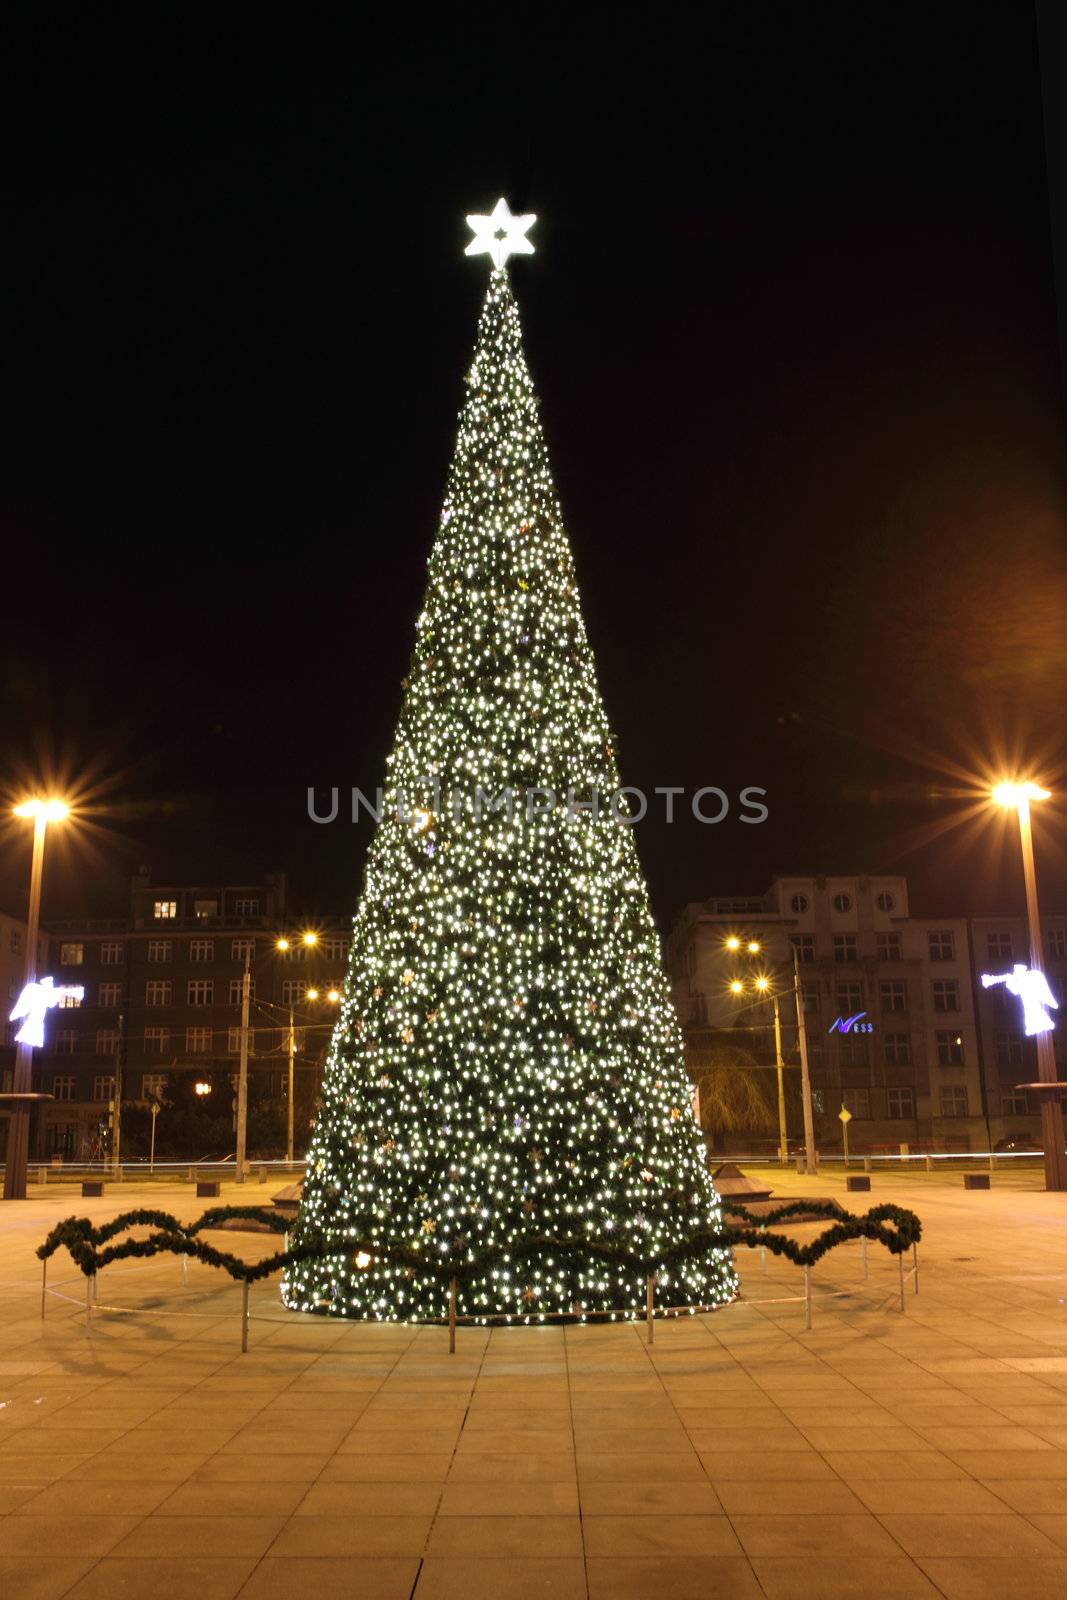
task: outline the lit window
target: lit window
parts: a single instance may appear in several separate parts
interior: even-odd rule
[[[194,899],[194,915],[197,920],[203,921],[218,918],[218,899]]]
[[[80,1007],[82,1003],[82,995],[76,992],[69,992],[69,991],[60,995],[58,1004],[60,1009],[74,1009]]]
[[[60,947],[60,964],[66,966],[84,964],[84,945],[78,941],[70,943],[62,943]]]
[[[936,1048],[938,1064],[944,1066],[955,1066],[964,1064],[964,1057],[962,1036],[954,1030],[940,1030],[935,1033]]]
[[[173,900],[156,900],[153,904],[153,915],[155,920],[174,920],[177,916],[177,902]]]

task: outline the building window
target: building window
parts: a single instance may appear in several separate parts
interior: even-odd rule
[[[229,1006],[239,1006],[242,1002],[242,993],[243,977],[229,980]],[[255,979],[250,975],[249,984],[249,992],[250,1000],[255,998]]]
[[[1067,928],[1055,928],[1049,930],[1047,934],[1047,947],[1049,958],[1058,960],[1067,959]]]
[[[857,1067],[867,1066],[869,1058],[868,1053],[868,1042],[866,1038],[849,1035],[839,1040],[839,1063],[845,1067]]]
[[[811,934],[794,934],[790,940],[799,963],[813,963],[816,959],[815,937]]]
[[[819,1009],[819,986],[817,981],[807,980],[801,980],[801,992],[803,1009],[806,1014],[817,1013]]]
[[[898,1012],[902,1013],[907,1011],[907,986],[904,980],[882,980],[879,985],[881,1008],[883,1012]]]
[[[987,948],[989,961],[994,964],[1002,962],[1009,964],[1013,963],[1013,944],[1011,932],[998,931],[987,933]]]
[[[1023,1050],[1021,1038],[1005,1030],[998,1030],[993,1033],[995,1056],[998,1067],[1012,1068],[1021,1067],[1023,1060]]]
[[[833,897],[832,903],[834,911],[844,915],[852,909],[852,901],[850,896],[845,893],[839,893]]]
[[[1019,1090],[1011,1090],[1002,1094],[1001,1099],[1002,1115],[1027,1115],[1029,1111],[1028,1097],[1025,1091]]]
[[[910,1041],[908,1034],[903,1032],[888,1032],[883,1035],[883,1056],[886,1064],[895,1065],[909,1065],[911,1060]]]
[[[84,945],[79,942],[63,942],[60,947],[60,964],[66,966],[84,964]]]
[[[151,980],[146,983],[145,990],[145,1004],[149,1007],[167,1006],[171,1004],[172,996],[172,983],[168,980]]]
[[[969,1116],[968,1095],[966,1085],[942,1085],[939,1092],[940,1108],[940,1114],[945,1117],[965,1117]]]
[[[162,1100],[165,1094],[168,1080],[168,1075],[164,1073],[151,1073],[142,1075],[142,1099]]]
[[[23,943],[23,936],[21,930],[17,929],[12,929],[10,933],[10,952],[17,955],[22,953]]]
[[[806,913],[809,907],[809,902],[806,895],[798,893],[793,895],[791,899],[790,904],[792,911],[797,914],[802,914]]]
[[[242,963],[251,962],[254,956],[254,941],[250,939],[234,939],[231,944],[231,959]]]
[[[863,1006],[863,987],[860,981],[843,981],[836,984],[836,1001],[842,1017],[851,1015],[861,1010]]]
[[[54,1049],[56,1055],[72,1055],[76,1053],[78,1036],[76,1030],[64,1029],[57,1032]]]
[[[229,1027],[227,1031],[227,1053],[236,1054],[240,1052],[241,1032],[240,1027]]]
[[[209,939],[191,939],[189,946],[189,957],[191,962],[208,962],[214,960],[214,941]]]
[[[189,980],[187,988],[187,1003],[194,1007],[201,1007],[213,1004],[213,997],[214,985],[213,980]]]
[[[282,1001],[286,1004],[300,1003],[304,1001],[307,984],[301,980],[285,980],[282,985]]]
[[[814,1088],[811,1091],[812,1110],[818,1115],[823,1115],[825,1112],[825,1093],[822,1089]]]
[[[106,942],[101,944],[100,951],[101,965],[122,965],[124,957],[124,948],[121,943],[113,942]]]
[[[899,932],[884,932],[876,934],[876,953],[879,961],[888,962],[899,962],[902,958],[901,936]]]
[[[185,1038],[185,1050],[190,1053],[210,1053],[212,1041],[212,1029],[208,1027],[191,1027],[186,1029]]]
[[[101,1029],[96,1031],[95,1042],[95,1054],[100,1055],[114,1056],[118,1050],[119,1040],[119,1034],[117,1029]]]
[[[52,1092],[55,1100],[73,1101],[74,1097],[75,1079],[73,1075],[53,1076],[52,1083]]]
[[[172,943],[168,940],[153,940],[148,942],[147,951],[147,959],[150,964],[159,964],[169,962],[172,958]]]
[[[877,908],[884,913],[891,913],[895,908],[896,903],[894,895],[887,891],[882,891],[877,894],[876,899]]]
[[[838,962],[856,962],[858,954],[856,934],[833,934],[833,942],[834,960]]]
[[[118,1008],[121,1002],[122,987],[121,983],[113,982],[99,984],[98,993],[98,1002],[100,1007],[106,1009],[113,1009]]]
[[[887,1090],[887,1114],[890,1120],[911,1120],[914,1116],[914,1098],[913,1089],[909,1086],[889,1086]]]
[[[953,961],[955,957],[954,936],[952,929],[931,930],[928,935],[929,949],[929,958],[931,962],[940,962]]]
[[[234,911],[237,916],[258,916],[260,912],[260,901],[258,897],[237,897],[234,902]]]
[[[201,921],[217,918],[218,914],[218,899],[194,899],[194,915],[196,919]]]
[[[83,998],[83,991],[74,990],[61,994],[58,1003],[59,1009],[75,1009],[81,1006]]]
[[[144,1045],[145,1054],[164,1054],[169,1045],[169,1030],[161,1027],[146,1027],[143,1035]]]
[[[114,1076],[108,1075],[106,1076],[95,1076],[93,1080],[93,1087],[92,1098],[96,1101],[107,1101],[113,1098],[115,1083]]]
[[[847,1109],[851,1112],[854,1119],[861,1120],[869,1120],[871,1116],[870,1101],[870,1090],[866,1087],[854,1087],[843,1091],[843,1101]]]
[[[153,904],[153,916],[155,920],[174,920],[177,916],[177,902],[173,900],[156,900]]]
[[[348,950],[348,942],[346,938],[330,937],[320,940],[318,947],[324,960],[333,963],[345,962]]]
[[[964,1056],[962,1040],[962,1036],[954,1030],[939,1030],[935,1034],[937,1061],[940,1066],[955,1066],[964,1064]]]
[[[934,980],[932,984],[933,1008],[934,1012],[955,1012],[959,1010],[959,986],[956,978],[946,980]]]

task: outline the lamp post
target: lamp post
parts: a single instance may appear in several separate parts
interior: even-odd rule
[[[778,994],[774,991],[771,995],[773,1014],[776,1068],[779,1136],[778,1158],[783,1165],[788,1161],[788,1143],[784,1081],[784,1067]],[[770,987],[770,980],[762,976],[755,979],[755,986],[758,992],[767,992]]]
[[[294,1008],[290,1002],[288,1013],[288,1082],[287,1105],[287,1163],[291,1164],[294,1159],[295,1075],[295,1041]],[[307,949],[314,948],[318,943],[318,934],[309,929],[300,936],[300,945]],[[275,949],[284,955],[293,949],[293,943],[287,936],[281,936],[276,940]],[[318,990],[312,987],[305,990],[304,999],[314,1002],[320,998]],[[340,992],[331,988],[324,997],[331,1003],[340,1002]]]
[[[1045,1185],[1047,1191],[1067,1191],[1067,1156],[1062,1105],[1063,1086],[1058,1079],[1052,1033],[1050,1028],[1036,1034],[1040,1108],[1044,1149]],[[1043,951],[1036,883],[1036,873],[1031,821],[1031,803],[1049,798],[1049,792],[1031,781],[999,784],[993,791],[993,799],[1002,806],[1015,810],[1018,818],[1027,911],[1031,968],[1037,973],[1043,971]]]
[[[817,1154],[815,1148],[813,1113],[805,1018],[795,947],[793,953],[793,990],[796,1008],[798,1047],[800,1059],[805,1150],[804,1167],[808,1174],[817,1173]],[[771,989],[771,981],[765,974],[754,977],[753,984],[756,993],[772,1001],[774,1026],[778,1103],[779,1143],[779,1160],[788,1160],[788,1146],[784,1084],[784,1064],[781,1039],[781,1027],[778,992]],[[732,935],[726,941],[727,950],[735,954],[742,949],[742,941]],[[747,954],[756,955],[762,952],[760,942],[752,940],[743,945]],[[736,978],[728,985],[734,995],[743,994],[745,986],[742,980]]]
[[[33,798],[14,807],[14,816],[21,818],[32,818],[34,823],[24,981],[24,989],[36,980],[41,891],[45,842],[48,823],[63,821],[69,814],[69,807],[61,800]],[[30,1100],[15,1099],[12,1103],[5,1166],[4,1200],[26,1199],[30,1111]],[[32,1044],[20,1043],[17,1048],[12,1091],[17,1096],[32,1094]]]

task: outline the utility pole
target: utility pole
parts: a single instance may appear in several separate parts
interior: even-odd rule
[[[242,977],[240,1049],[236,1121],[236,1183],[243,1184],[245,1179],[249,1038],[251,940],[246,944],[244,972]]]
[[[33,1046],[20,1042],[16,1048],[13,1089],[17,1098],[12,1104],[9,1124],[4,1184],[4,1199],[26,1199],[29,1141]],[[28,922],[23,981],[25,987],[36,981],[37,969],[40,904],[47,817],[40,808],[34,815]]]
[[[788,1159],[788,1145],[784,1083],[784,1067],[781,1032],[779,1002],[777,994],[772,997],[774,1028],[778,1107],[779,1141],[779,1160],[784,1165]]]
[[[1067,1190],[1067,1160],[1062,1103],[1063,1086],[1059,1081],[1051,1028],[1036,1035],[1038,1079],[1043,1088],[1038,1089],[1043,1139],[1046,1191]],[[1035,862],[1029,797],[1022,795],[1017,803],[1027,911],[1031,969],[1039,972],[1043,970],[1044,956],[1037,894]]]
[[[288,1090],[287,1113],[287,1162],[291,1164],[294,1158],[294,1062],[295,1048],[293,1008],[290,1004],[289,1013],[288,1054]]]
[[[112,1142],[113,1169],[116,1180],[120,1177],[122,1099],[123,1093],[123,1070],[125,1019],[125,1014],[121,1014],[118,1020],[118,1026],[114,1062],[113,1091]]]
[[[806,1025],[797,949],[794,944],[793,952],[794,986],[801,1074],[805,1151],[804,1165],[807,1175],[815,1175],[817,1169],[810,1075],[807,1045]]]

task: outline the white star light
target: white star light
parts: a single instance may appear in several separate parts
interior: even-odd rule
[[[465,254],[469,256],[481,253],[489,253],[496,268],[504,267],[509,255],[517,253],[534,254],[534,245],[525,235],[536,220],[536,214],[513,216],[506,201],[501,197],[490,216],[468,215],[466,219],[475,236],[466,247]]]

